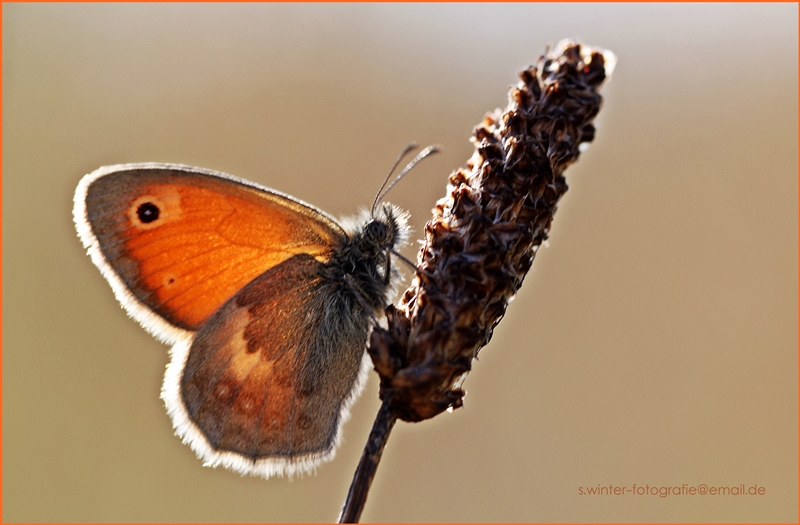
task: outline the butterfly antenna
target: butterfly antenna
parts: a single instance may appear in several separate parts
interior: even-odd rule
[[[373,214],[378,202],[382,200],[385,195],[392,189],[394,185],[398,182],[419,162],[430,155],[441,151],[443,149],[438,145],[432,145],[425,148],[412,160],[408,164],[384,190],[383,186],[387,185],[385,181],[381,188],[382,194],[380,191],[373,204]],[[401,157],[406,154],[409,148],[408,147]],[[400,162],[400,157],[395,165],[395,167]]]
[[[381,196],[381,193],[389,180],[392,174],[399,164],[404,157],[412,150],[417,147],[416,142],[411,142],[405,147],[396,160],[383,182],[377,193],[371,209],[371,213],[374,217],[375,210]]]

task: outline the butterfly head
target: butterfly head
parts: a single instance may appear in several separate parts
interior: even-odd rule
[[[390,184],[389,181],[392,174],[404,157],[411,151],[416,148],[416,144],[411,143],[401,152],[375,196],[370,212],[362,214],[362,222],[358,232],[358,241],[363,251],[375,255],[391,252],[406,244],[410,233],[407,213],[388,203],[382,202],[383,198],[394,185],[398,182],[419,162],[428,156],[441,150],[439,146],[433,145],[424,149],[410,162],[406,166]]]
[[[408,223],[408,214],[396,206],[383,202],[374,213],[364,210],[360,216],[341,221],[347,235],[343,244],[336,249],[331,260],[331,268],[343,272],[342,280],[351,279],[362,298],[376,312],[382,309],[394,295],[395,287],[402,279],[401,275],[390,261],[391,252],[396,251],[406,244],[410,234]]]
[[[410,229],[408,225],[408,214],[400,209],[388,203],[383,203],[366,224],[363,229],[363,235],[365,244],[372,246],[378,250],[384,251],[388,249],[395,249],[403,246],[407,243],[410,233]]]
[[[343,227],[348,233],[351,245],[356,246],[361,253],[369,258],[379,257],[388,250],[396,250],[405,246],[410,235],[410,229],[408,225],[408,213],[398,207],[388,203],[382,203],[374,213],[364,210],[359,216],[345,219],[341,221]]]

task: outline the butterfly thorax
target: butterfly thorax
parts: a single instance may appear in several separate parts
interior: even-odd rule
[[[343,292],[353,297],[355,302],[354,306],[363,308],[365,303],[376,313],[384,308],[388,301],[387,296],[399,274],[392,270],[388,257],[390,249],[395,249],[405,243],[408,229],[405,216],[391,205],[383,205],[376,216],[371,216],[364,221],[342,240],[341,244],[336,247],[326,267],[330,273],[330,278],[339,283]]]

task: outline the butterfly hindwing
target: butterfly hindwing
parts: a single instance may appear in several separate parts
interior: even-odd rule
[[[172,361],[182,368],[179,374],[173,373],[180,399],[165,399],[178,431],[186,434],[194,447],[210,448],[203,455],[207,461],[225,463],[226,454],[233,453],[242,461],[263,462],[262,468],[278,469],[282,464],[293,464],[305,458],[312,460],[327,459],[337,442],[343,411],[361,387],[359,379],[370,322],[360,304],[353,304],[351,291],[334,289],[348,284],[328,278],[326,266],[309,255],[297,255],[263,273],[231,298],[197,333],[182,364],[175,355]],[[172,389],[165,383],[165,393]]]

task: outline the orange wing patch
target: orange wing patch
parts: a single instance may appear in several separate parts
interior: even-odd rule
[[[220,178],[161,169],[114,173],[93,182],[87,197],[88,218],[106,258],[138,299],[175,326],[195,330],[241,288],[268,269],[299,253],[305,253],[324,261],[341,234],[330,225],[330,221],[316,211],[281,196]]]

